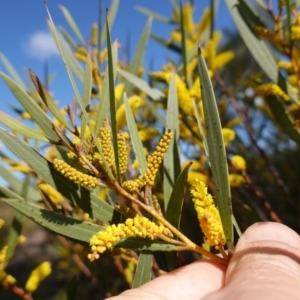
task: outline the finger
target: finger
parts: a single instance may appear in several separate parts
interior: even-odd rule
[[[136,289],[128,290],[116,297],[108,298],[111,300],[130,300],[145,299],[149,300],[170,299],[170,300],[199,299],[210,293],[223,287],[226,267],[208,260],[201,260],[178,269],[159,277]]]
[[[211,294],[207,299],[240,299],[244,300],[249,299],[299,299],[300,281],[300,239],[298,234],[289,228],[282,224],[265,222],[252,225],[242,236],[238,242],[233,256],[228,267],[225,280],[225,288],[220,292]]]

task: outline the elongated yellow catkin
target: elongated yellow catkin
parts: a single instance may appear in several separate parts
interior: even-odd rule
[[[92,236],[90,240],[91,249],[92,253],[87,256],[91,261],[99,258],[101,253],[102,253],[113,248],[115,243],[123,238],[132,236],[136,236],[153,239],[157,238],[161,234],[166,235],[164,236],[172,237],[170,230],[163,225],[158,225],[151,221],[147,218],[139,215],[137,215],[133,218],[128,218],[125,223],[120,223],[117,225],[112,225]]]
[[[159,143],[156,148],[152,155],[148,156],[148,158],[147,162],[148,162],[146,171],[144,176],[140,176],[137,181],[141,187],[142,186],[147,185],[152,186],[154,185],[154,181],[160,165],[162,163],[163,159],[164,156],[171,142],[173,135],[173,133],[169,130],[167,130],[159,142]]]
[[[65,162],[59,159],[55,158],[53,161],[54,168],[60,172],[63,175],[78,184],[82,186],[88,187],[91,188],[95,188],[99,183],[97,178],[83,173],[73,168]]]
[[[199,179],[195,179],[192,183],[190,192],[194,203],[195,209],[197,213],[201,228],[206,238],[206,242],[209,246],[213,246],[218,247],[225,244],[225,237],[219,213],[218,209],[215,207],[213,199],[211,195],[207,192],[207,188],[205,184],[201,181]]]
[[[32,293],[32,292],[36,291],[42,281],[48,276],[49,276],[52,270],[51,268],[51,264],[49,261],[45,261],[36,267],[31,273],[25,285],[25,290]]]
[[[91,33],[91,42],[92,46],[96,47],[98,43],[97,44],[98,40],[98,25],[95,23],[92,24]]]

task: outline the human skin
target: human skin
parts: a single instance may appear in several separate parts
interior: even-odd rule
[[[257,223],[248,228],[240,238],[237,244],[233,255],[227,267],[209,260],[201,260],[173,271],[157,278],[135,289],[127,290],[118,296],[107,298],[110,300],[138,300],[142,299],[153,300],[210,300],[229,299],[250,300],[270,299],[274,300],[285,299],[300,299],[300,237],[296,232],[284,225],[276,223],[266,222]]]

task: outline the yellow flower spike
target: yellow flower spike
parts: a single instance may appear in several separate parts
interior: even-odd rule
[[[231,161],[234,167],[238,170],[245,170],[246,168],[246,163],[245,159],[241,156],[237,155],[235,155],[231,157]]]
[[[31,293],[32,293],[37,290],[37,289],[42,281],[48,276],[52,273],[51,264],[49,261],[45,261],[36,267],[31,273],[25,285],[25,290]]]
[[[291,74],[293,75],[289,75],[287,78],[289,83],[293,86],[298,86],[299,82],[298,76],[295,74]]]
[[[22,112],[20,116],[22,116],[20,117],[27,120],[31,120],[32,119],[30,114],[28,112],[24,111],[25,112]]]
[[[0,270],[0,284],[6,289],[7,289],[12,286],[16,284],[17,280],[12,276],[8,274],[3,270]]]
[[[220,245],[224,245],[226,243],[225,238],[218,209],[215,207],[213,199],[211,195],[207,192],[207,188],[205,184],[196,178],[192,183],[190,192],[194,203],[195,209],[197,213],[201,228],[204,234],[206,239],[206,243],[211,246],[215,246],[217,249]]]
[[[217,51],[217,47],[221,37],[221,32],[214,32],[211,40],[209,40],[203,53],[205,59],[207,60],[209,68],[210,69],[214,70],[214,59],[216,56]]]
[[[276,32],[272,32],[267,28],[259,26],[253,26],[253,28],[257,34],[257,35],[266,39],[278,46],[280,46],[284,44],[284,42],[281,36],[279,36]]]
[[[186,115],[194,115],[194,108],[191,97],[190,98],[190,93],[182,79],[176,74],[176,85],[177,89],[178,101],[180,107]]]
[[[99,53],[99,58],[98,56],[99,62],[100,63],[104,62],[107,57],[107,48],[105,49]]]
[[[14,172],[21,172],[25,174],[27,174],[31,172],[33,170],[27,165],[21,164],[17,164],[13,166],[9,169],[9,171]]]
[[[198,28],[196,32],[192,37],[193,41],[198,41],[198,40],[205,30],[210,27],[211,21],[211,12],[210,8],[206,8],[203,13],[201,19],[201,20],[197,26]]]
[[[242,175],[236,174],[229,174],[229,182],[231,187],[238,187],[244,185],[246,183],[245,179]]]
[[[159,202],[158,198],[154,195],[152,195],[152,203],[155,210],[162,216],[163,216]]]
[[[2,219],[0,219],[0,230],[2,227],[5,223],[6,222]]]
[[[156,175],[158,171],[159,167],[163,160],[163,158],[170,144],[173,137],[173,133],[169,130],[165,132],[160,141],[152,155],[148,156],[147,163],[148,161],[147,168],[145,174],[142,178],[138,178],[137,182],[142,185],[140,186],[146,185],[153,186]]]
[[[73,168],[65,162],[59,159],[55,158],[53,161],[54,168],[58,171],[63,175],[76,183],[82,186],[88,187],[90,188],[94,188],[99,185],[98,179],[97,178],[83,173]]]
[[[256,88],[256,93],[261,96],[275,95],[278,96],[282,97],[285,101],[288,101],[290,99],[289,97],[277,84],[273,83],[264,83],[266,84],[262,84],[257,87]]]
[[[187,76],[188,80],[193,74],[197,67],[198,63],[198,59],[199,58],[195,57],[188,63],[187,68],[187,72],[186,70]]]
[[[86,54],[78,53],[80,52],[75,52],[75,56],[77,60],[78,58],[78,60],[83,62],[86,63],[87,59],[87,55]]]
[[[123,93],[125,85],[124,83],[121,83],[115,86],[115,101],[118,102],[119,102]]]
[[[95,47],[97,46],[98,40],[98,27],[97,23],[93,23],[92,25],[91,32],[91,45]]]
[[[117,129],[120,130],[126,125],[126,122],[125,105],[123,104],[122,103],[118,109],[117,108],[116,115]],[[129,106],[130,106],[134,115],[138,114],[137,113],[137,110],[141,107],[143,103],[143,99],[139,96],[135,95],[128,99]]]
[[[130,285],[132,284],[134,273],[136,265],[137,264],[131,261],[130,260],[127,264],[127,266],[124,270],[124,277],[127,283]]]
[[[195,27],[193,19],[193,7],[191,3],[189,2],[184,6],[183,10],[183,14],[184,28],[187,34],[191,35],[194,31]]]
[[[88,255],[88,259],[93,260],[98,259],[101,253],[105,252],[107,250],[111,250],[116,242],[123,238],[133,236],[138,236],[152,239],[158,238],[160,234],[172,237],[172,233],[168,229],[162,225],[158,225],[151,221],[147,218],[139,215],[137,215],[133,218],[128,218],[125,223],[121,223],[117,225],[113,225],[109,226],[104,230],[99,232],[91,237],[90,242],[91,249],[92,253]]]
[[[127,191],[133,193],[131,192],[135,192],[139,187],[139,183],[133,180],[126,180],[128,181],[124,181],[121,186]]]
[[[278,61],[277,64],[278,67],[287,71],[291,73],[295,70],[294,69],[293,66],[291,62],[283,61]]]
[[[138,133],[141,141],[144,142],[152,140],[157,136],[159,132],[158,131],[156,128],[144,128],[140,130],[139,129]]]
[[[93,81],[99,88],[101,85],[101,80],[98,67],[97,62],[96,64],[93,60],[92,62],[92,73]]]
[[[118,133],[117,137],[118,141],[119,160],[120,166],[120,174],[125,174],[127,170],[128,166],[128,149],[126,143],[125,135],[122,133]]]
[[[60,193],[49,184],[45,182],[42,182],[38,184],[38,188],[48,196],[54,204],[59,205],[63,204],[64,198],[61,193]]]
[[[18,235],[18,244],[22,244],[26,242],[27,240],[27,239],[24,235],[20,235],[19,237]]]
[[[229,62],[234,59],[235,55],[233,51],[224,51],[216,56],[213,63],[213,70],[217,70],[220,69]]]
[[[201,97],[200,80],[200,79],[201,78],[197,77],[193,84],[193,85],[190,91],[190,96],[196,99],[198,103],[202,99]],[[201,114],[202,116],[204,115],[202,114]]]
[[[186,180],[190,183],[191,183],[196,179],[200,180],[201,181],[206,183],[207,181],[207,176],[204,174],[200,172],[192,171],[191,170],[188,174],[188,179]]]
[[[291,39],[294,40],[300,39],[300,26],[298,25],[293,25],[291,28]]]
[[[103,154],[108,165],[113,169],[115,168],[115,160],[114,153],[111,140],[112,139],[111,134],[111,130],[108,126],[104,126],[100,128],[99,139],[100,144],[102,148]]]
[[[232,129],[228,128],[222,128],[222,131],[224,142],[225,147],[228,146],[231,141],[235,139],[235,133]]]
[[[5,260],[8,248],[8,246],[6,245],[4,246],[3,247],[0,252],[0,270],[1,268],[1,267]]]

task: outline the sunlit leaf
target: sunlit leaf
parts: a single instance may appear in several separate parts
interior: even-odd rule
[[[139,258],[138,263],[136,268],[132,285],[132,288],[136,288],[150,281],[151,279],[152,268],[153,262],[153,255],[151,252],[147,251],[143,251],[139,256]]]
[[[212,178],[214,183],[217,203],[227,243],[228,249],[232,251],[233,245],[233,231],[232,216],[231,195],[229,183],[227,161],[220,120],[216,101],[205,61],[201,53],[199,53],[198,64],[198,70],[200,79],[201,91],[207,136],[207,143],[212,174]]]
[[[73,31],[82,44],[85,44],[85,41],[75,21],[70,13],[67,9],[67,8],[62,5],[59,5],[59,7],[61,10],[66,20],[70,27]]]

